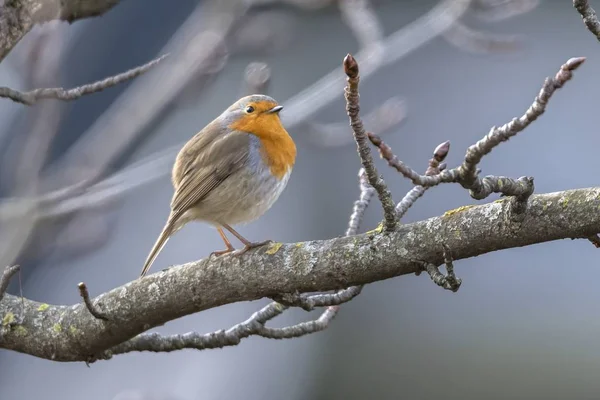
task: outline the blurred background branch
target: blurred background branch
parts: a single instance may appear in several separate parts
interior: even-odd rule
[[[39,256],[58,248],[65,257],[82,254],[99,245],[112,228],[99,218],[121,201],[124,194],[166,176],[180,144],[148,156],[132,165],[116,170],[115,164],[138,146],[149,126],[158,123],[174,105],[181,105],[198,97],[225,67],[231,55],[260,52],[264,49],[283,49],[291,41],[282,39],[291,35],[291,23],[282,24],[287,13],[264,6],[278,7],[279,1],[223,1],[209,0],[199,4],[159,53],[173,55],[132,83],[126,90],[61,156],[41,171],[38,195],[27,200],[35,205],[37,215],[51,231],[60,229],[65,235],[48,234],[38,240],[37,250],[23,249],[29,254],[42,252]],[[517,1],[499,2],[460,0],[444,0],[422,17],[386,37],[371,3],[367,0],[313,1],[294,0],[288,4],[314,12],[334,3],[338,4],[341,18],[355,37],[360,49],[357,55],[361,60],[363,78],[367,78],[383,67],[395,63],[439,35],[465,50],[493,52],[517,49],[514,40],[487,36],[467,28],[461,21],[471,7],[476,15],[496,15],[496,20],[528,11],[533,7],[532,1]],[[335,70],[283,103],[286,111],[281,117],[290,131],[300,127],[307,130],[313,143],[318,146],[337,147],[351,144],[346,122],[320,123],[313,118],[318,111],[337,98],[343,85],[343,77]],[[406,101],[395,97],[383,102],[365,116],[365,123],[380,134],[389,132],[406,118]],[[269,66],[262,62],[251,62],[244,73],[245,91],[265,92],[271,75]],[[21,203],[12,195],[0,204],[0,218],[10,218],[29,212],[16,205]],[[32,94],[57,94],[57,90],[37,89],[24,95],[5,88],[0,92],[26,103]],[[102,228],[84,241],[69,232],[84,225]],[[129,78],[154,66],[159,59],[123,75]],[[21,260],[17,251],[12,257],[12,262]],[[61,246],[61,238],[68,238]],[[121,81],[112,77],[113,83]]]
[[[543,2],[527,0],[488,0],[423,2],[307,0],[202,1],[128,0],[102,17],[71,25],[58,21],[35,25],[0,65],[1,85],[25,92],[46,87],[73,87],[115,75],[169,52],[171,56],[140,78],[68,103],[43,98],[30,108],[2,99],[3,126],[0,133],[0,231],[3,262],[22,265],[25,296],[62,305],[81,302],[76,285],[85,280],[93,296],[130,281],[141,263],[171,192],[167,177],[179,145],[242,93],[268,92],[284,104],[283,118],[299,147],[298,168],[282,200],[263,220],[242,229],[290,243],[339,235],[356,192],[354,173],[358,168],[351,131],[343,117],[343,76],[337,64],[349,50],[361,61],[364,82],[360,106],[364,124],[390,146],[398,159],[419,169],[437,143],[452,139],[452,151],[443,162],[460,165],[466,149],[495,124],[502,124],[529,105],[543,78],[571,56],[587,55],[589,64],[551,104],[547,114],[509,145],[502,146],[476,167],[475,173],[536,176],[536,191],[547,192],[597,185],[593,169],[595,132],[594,111],[596,41],[580,23],[594,27],[593,2]],[[451,290],[452,273],[425,264],[422,275],[369,285],[355,301],[327,311],[326,319],[338,315],[326,332],[283,343],[251,337],[239,348],[212,352],[178,352],[163,356],[133,353],[87,369],[71,364],[43,363],[5,351],[1,357],[0,396],[32,398],[46,396],[105,398],[147,400],[246,397],[260,399],[351,398],[495,398],[515,396],[544,399],[581,398],[597,392],[594,311],[598,298],[593,287],[595,248],[586,241],[561,241],[460,261],[461,276],[467,283],[456,295],[434,286],[426,275]],[[404,206],[402,224],[431,217],[473,201],[458,185],[443,185],[430,192],[399,177],[380,160],[375,160],[390,188]],[[236,304],[173,321],[155,330],[166,338],[190,330],[209,332],[236,324],[272,302],[264,300]],[[292,307],[273,321],[266,336],[287,335],[285,328],[310,319],[316,329],[322,308],[306,313],[322,296],[356,294],[344,291],[285,297]],[[200,223],[175,241],[161,262],[180,264],[210,253],[214,244]],[[381,220],[380,204],[373,204],[361,218],[370,230]],[[572,198],[555,204],[570,211]],[[15,276],[7,293],[19,293]],[[50,41],[37,39],[54,31],[58,34]],[[563,267],[578,263],[577,275]],[[14,14],[1,14],[0,29],[7,18]],[[471,268],[484,260],[487,269]],[[39,390],[26,383],[35,377]]]

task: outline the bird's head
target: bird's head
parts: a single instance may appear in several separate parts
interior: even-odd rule
[[[279,112],[284,108],[272,98],[268,96],[255,94],[244,97],[239,100],[229,107],[222,116],[230,129],[240,131],[247,132],[263,138],[280,135],[287,135],[279,116]]]

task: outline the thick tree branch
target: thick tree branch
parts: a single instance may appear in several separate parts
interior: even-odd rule
[[[499,250],[568,238],[587,238],[600,232],[600,187],[530,196],[522,219],[510,219],[513,210],[507,198],[483,205],[463,207],[424,221],[399,226],[395,232],[382,233],[378,230],[355,236],[290,244],[273,243],[269,248],[255,250],[239,257],[226,256],[216,259],[204,260],[170,268],[131,282],[97,297],[93,303],[104,310],[109,321],[97,320],[82,303],[71,306],[55,306],[25,299],[23,308],[18,297],[7,294],[0,304],[0,312],[3,322],[0,332],[0,347],[59,361],[87,361],[90,357],[105,358],[113,354],[105,350],[121,344],[143,332],[177,318],[226,304],[275,296],[280,293],[327,291],[363,284],[422,271],[424,264],[441,265],[445,263],[444,244],[455,261]]]
[[[34,25],[54,20],[61,20],[71,22],[77,20],[101,15],[108,11],[120,2],[119,0],[7,0],[0,5],[0,60],[1,62],[17,43],[31,30]]]

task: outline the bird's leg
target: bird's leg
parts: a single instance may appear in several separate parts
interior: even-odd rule
[[[218,227],[217,229],[219,233],[227,248],[227,249],[219,251],[215,251],[211,253],[209,257],[214,255],[218,257],[218,256],[229,253],[233,252],[235,250],[234,248],[226,236],[221,227]]]
[[[273,242],[272,240],[268,240],[260,242],[251,242],[243,237],[243,236],[230,226],[226,224],[221,225],[230,232],[239,240],[244,244],[245,248],[236,251],[236,255],[240,255],[246,252],[251,249],[265,245]]]

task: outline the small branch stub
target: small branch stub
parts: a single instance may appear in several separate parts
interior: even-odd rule
[[[92,316],[93,316],[97,319],[108,321],[108,317],[104,314],[96,309],[90,298],[89,293],[87,287],[85,283],[81,282],[78,286],[80,293],[86,307]]]
[[[4,271],[0,279],[0,301],[2,300],[10,282],[10,281],[15,274],[20,271],[20,267],[19,265],[15,265],[13,266],[7,267]]]

